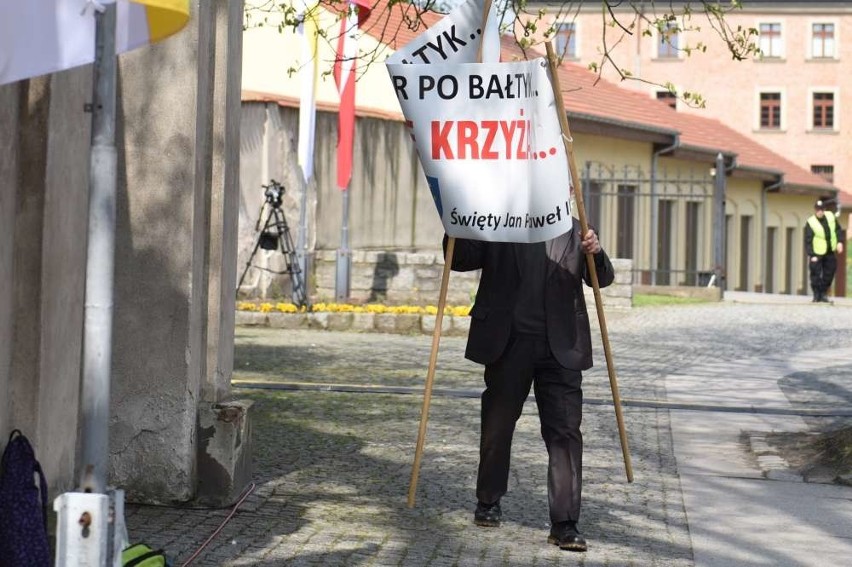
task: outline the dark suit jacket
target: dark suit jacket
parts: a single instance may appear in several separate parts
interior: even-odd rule
[[[510,336],[518,288],[521,280],[515,248],[524,244],[501,243],[456,239],[451,269],[458,271],[482,270],[479,286],[471,313],[471,322],[465,357],[482,364],[489,364],[497,360],[504,351]],[[592,367],[592,352],[590,327],[583,291],[583,281],[592,286],[585,259],[580,247],[580,223],[575,218],[573,230],[545,243],[548,256],[547,277],[545,285],[545,305],[547,337],[554,356],[561,365],[572,370],[584,370]],[[595,255],[596,271],[600,287],[607,287],[614,280],[614,271],[608,256],[603,251]],[[446,250],[447,239],[445,235],[444,246]]]

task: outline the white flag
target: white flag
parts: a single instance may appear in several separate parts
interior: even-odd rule
[[[315,126],[316,114],[316,91],[318,72],[318,31],[317,18],[318,2],[314,0],[307,2],[302,0],[297,3],[298,9],[297,17],[302,21],[298,29],[301,39],[302,51],[299,72],[301,90],[299,108],[298,147],[297,151],[298,161],[303,173],[303,178],[307,184],[313,176],[314,167]]]

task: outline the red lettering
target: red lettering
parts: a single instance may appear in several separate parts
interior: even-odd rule
[[[468,157],[467,148],[470,147],[470,159],[479,159],[479,150],[477,141],[478,131],[477,123],[473,121],[459,121],[457,128],[457,137],[458,143],[457,150],[459,159],[465,159]]]
[[[454,122],[450,121],[444,122],[443,124],[439,121],[432,121],[431,125],[432,157],[433,160],[441,159],[441,153],[443,152],[447,159],[454,159],[453,153],[449,141],[448,137],[453,126]]]
[[[519,120],[516,123],[520,130],[520,135],[517,146],[517,159],[528,159],[528,153],[524,150],[527,145],[525,142],[528,135],[528,131],[529,121]]]
[[[499,123],[501,131],[503,135],[505,143],[505,154],[507,159],[512,159],[511,143],[514,133],[516,126],[516,121],[500,121]]]
[[[499,154],[491,149],[497,132],[498,122],[496,121],[481,121],[481,127],[486,130],[486,138],[482,147],[481,156],[482,160],[489,159],[499,159]]]
[[[474,121],[470,120],[450,121],[431,121],[431,155],[433,160],[473,159],[478,160],[516,159],[523,160],[532,159],[534,154],[530,152],[531,120],[492,120]],[[499,147],[498,136],[502,138],[503,148]]]

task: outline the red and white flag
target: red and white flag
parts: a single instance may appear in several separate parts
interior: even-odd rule
[[[340,98],[338,126],[337,167],[337,185],[342,190],[347,190],[352,174],[355,121],[355,89],[358,52],[357,41],[360,26],[369,16],[371,6],[368,0],[350,0],[346,12],[342,15],[333,74]]]

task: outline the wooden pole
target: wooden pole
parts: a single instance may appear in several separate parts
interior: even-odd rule
[[[408,507],[413,509],[415,502],[415,497],[419,471],[425,439],[430,403],[438,352],[450,272],[452,263],[455,241],[455,237],[449,237],[445,255],[444,267],[432,343],[432,347],[426,381],[424,389],[424,396],[417,442],[407,501]],[[477,62],[482,62],[483,45],[485,40],[487,19],[492,5],[492,0],[485,0],[482,17],[481,38],[477,58]]]
[[[414,508],[416,490],[425,439],[432,390],[442,327],[442,323],[446,300],[449,279],[455,242],[455,238],[450,237],[447,244],[438,305],[432,342],[432,347],[426,381],[424,389],[424,395],[418,436],[408,495],[408,508]]]
[[[633,474],[625,427],[624,427],[622,411],[615,370],[611,352],[600,289],[593,254],[586,254],[587,267],[591,277],[596,307],[602,338],[617,422],[618,429],[628,482],[633,482]],[[565,109],[557,72],[557,58],[551,43],[547,41],[545,45],[551,77],[551,81],[561,127],[563,140],[568,160],[572,184],[576,184],[574,192],[582,234],[585,235],[588,230],[587,218],[585,212],[582,192],[576,185],[580,179],[576,167],[573,149],[573,142]]]

